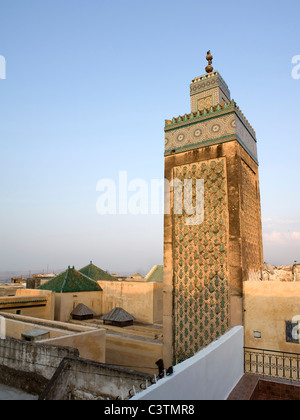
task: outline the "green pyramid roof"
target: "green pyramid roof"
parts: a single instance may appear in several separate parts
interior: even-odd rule
[[[147,282],[163,282],[163,266],[161,265],[155,265],[145,277]]]
[[[98,283],[92,279],[81,273],[74,268],[70,268],[61,274],[38,287],[38,289],[43,290],[48,290],[53,291],[59,293],[82,292],[93,291],[100,291],[102,290]]]
[[[106,280],[113,281],[117,281],[117,279],[116,278],[105,271],[94,265],[93,265],[91,261],[90,264],[86,266],[79,270],[79,272],[87,276],[96,281]]]

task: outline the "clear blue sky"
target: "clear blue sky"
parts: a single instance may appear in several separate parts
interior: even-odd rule
[[[97,183],[100,178],[117,179],[120,170],[128,171],[128,179],[163,178],[164,120],[190,112],[189,85],[192,79],[204,73],[206,51],[210,48],[214,56],[214,65],[228,84],[233,98],[256,130],[258,142],[263,220],[265,260],[275,264],[289,264],[300,259],[299,130],[299,105],[300,81],[292,78],[292,57],[300,54],[300,3],[293,0],[227,1],[172,0],[1,0],[0,29],[0,53],[7,61],[7,80],[0,80],[0,192],[0,270],[33,270],[63,268],[70,264],[80,268],[92,259],[98,266],[113,272],[145,272],[153,265],[162,263],[163,245],[163,215],[133,216],[100,216],[96,211]]]

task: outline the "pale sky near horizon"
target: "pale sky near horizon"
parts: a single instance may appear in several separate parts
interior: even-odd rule
[[[299,105],[300,79],[292,78],[293,57],[300,55],[300,3],[290,0],[215,1],[189,0],[26,0],[1,0],[0,17],[0,55],[6,59],[6,80],[0,80],[0,192],[0,271],[19,270],[63,269],[70,265],[80,268],[92,261],[103,269],[119,273],[147,272],[152,266],[163,262],[163,215],[99,215],[95,209],[99,194],[96,189],[99,179],[108,178],[117,181],[120,171],[127,171],[128,181],[138,178],[150,183],[151,179],[162,179],[164,175],[164,120],[190,112],[189,85],[192,79],[205,73],[207,50],[211,49],[214,59],[213,63],[228,85],[232,96],[256,131],[258,143],[264,242],[264,259],[274,265],[300,263],[299,126]]]

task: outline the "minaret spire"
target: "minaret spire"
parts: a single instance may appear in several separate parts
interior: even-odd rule
[[[212,64],[213,56],[211,54],[210,49],[207,53],[206,59],[208,62],[208,64],[206,68],[205,67],[205,71],[208,73],[212,73],[213,72],[213,68]]]

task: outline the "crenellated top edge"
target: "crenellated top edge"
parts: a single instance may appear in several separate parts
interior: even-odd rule
[[[208,108],[204,108],[195,112],[174,118],[171,120],[165,120],[165,130],[172,129],[170,128],[175,128],[176,125],[181,124],[187,122],[195,122],[192,120],[197,120],[225,110],[235,110],[243,122],[255,138],[256,134],[253,128],[240,109],[234,100],[229,103],[225,102],[224,100],[222,104],[215,105]]]
[[[219,71],[214,71],[214,72],[206,74],[205,75],[194,78],[191,83],[193,83],[191,84],[197,83],[201,81],[206,80],[213,77],[218,76],[220,77],[219,73],[217,72]]]
[[[191,85],[197,84],[197,83],[205,81],[210,79],[213,78],[217,77],[225,86],[229,91],[229,88],[227,84],[224,80],[221,75],[218,71],[213,71],[215,72],[205,74],[205,75],[200,76],[193,79],[192,78]]]

